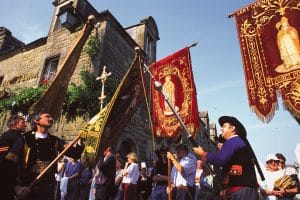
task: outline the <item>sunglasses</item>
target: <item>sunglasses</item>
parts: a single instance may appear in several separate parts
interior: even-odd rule
[[[270,160],[266,162],[269,163],[277,163],[278,165],[279,161],[280,160]]]

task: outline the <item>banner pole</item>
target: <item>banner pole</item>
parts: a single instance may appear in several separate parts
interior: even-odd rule
[[[171,160],[170,159],[166,159],[168,160],[168,186],[171,190],[172,185],[171,182]],[[171,200],[171,191],[168,195],[168,200]]]

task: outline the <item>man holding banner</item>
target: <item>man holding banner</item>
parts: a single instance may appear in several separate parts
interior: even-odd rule
[[[49,133],[48,130],[52,127],[53,123],[53,119],[49,113],[39,112],[33,116],[31,120],[31,125],[32,131],[28,132],[24,134],[26,147],[28,147],[26,152],[25,161],[26,164],[22,183],[27,186],[35,180],[51,162],[51,161],[55,159],[59,152],[63,151],[66,146],[65,142],[59,138]],[[38,200],[42,199],[47,200],[52,200],[54,197],[54,193],[56,181],[54,175],[56,171],[57,167],[52,167],[37,183],[30,188],[31,192],[28,197],[28,199],[33,200]],[[81,142],[81,140],[79,140],[76,145],[71,147],[66,153],[67,156],[74,158],[79,158],[82,152],[83,152],[84,146]]]
[[[253,160],[256,159],[254,154],[246,138],[246,130],[240,121],[238,121],[235,117],[229,116],[223,116],[219,118],[219,123],[221,127],[222,135],[225,141],[221,149],[217,153],[213,153],[205,152],[201,146],[193,148],[195,153],[200,156],[204,160],[214,165],[222,167],[223,184],[225,185],[226,193],[230,200],[239,200],[243,199],[252,200],[258,200],[258,186]]]

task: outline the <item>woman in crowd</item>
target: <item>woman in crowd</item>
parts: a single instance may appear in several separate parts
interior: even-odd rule
[[[124,164],[123,160],[121,158],[117,157],[116,158],[116,173],[115,180],[116,194],[114,198],[114,200],[122,200],[123,198],[123,189],[122,180],[123,176],[122,175]]]
[[[136,200],[137,198],[137,193],[136,191],[137,187],[137,183],[139,176],[139,171],[138,158],[136,154],[137,153],[131,152],[127,154],[127,161],[124,168],[123,173],[122,171],[123,178],[122,182],[123,186],[123,200]]]

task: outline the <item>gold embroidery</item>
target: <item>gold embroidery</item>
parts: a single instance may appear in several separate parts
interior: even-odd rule
[[[17,155],[13,153],[9,152],[5,157],[5,159],[9,160],[15,163],[17,163],[19,159],[18,155]]]

